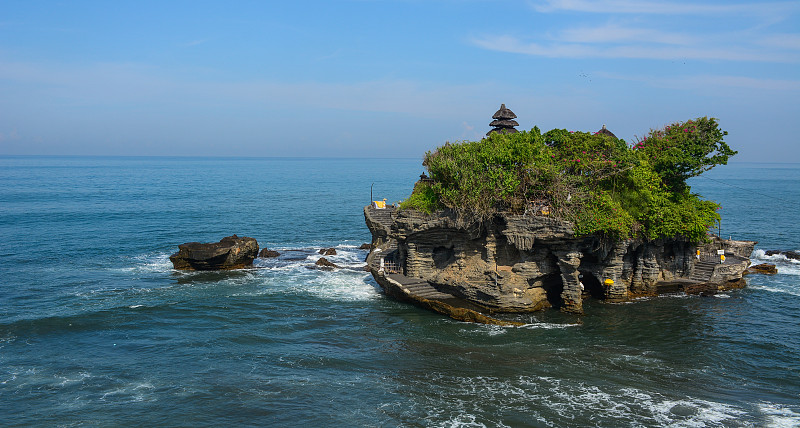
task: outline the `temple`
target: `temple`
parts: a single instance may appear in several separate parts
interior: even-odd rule
[[[519,125],[518,121],[512,120],[518,117],[510,109],[506,108],[505,104],[501,104],[500,108],[492,117],[494,120],[490,124],[493,128],[485,136],[489,136],[493,133],[508,134],[519,132],[514,127]]]

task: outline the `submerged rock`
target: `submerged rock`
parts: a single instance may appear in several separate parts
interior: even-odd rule
[[[320,249],[318,253],[325,256],[333,255],[337,255],[337,252],[335,248],[331,247],[332,248],[326,248]]]
[[[358,248],[361,250],[370,250],[372,247],[372,245],[368,243],[364,243]]]
[[[206,243],[192,242],[179,245],[179,251],[169,257],[175,269],[184,270],[222,270],[239,269],[251,266],[259,250],[258,243],[254,238],[246,237],[239,237],[234,234],[215,243]]]

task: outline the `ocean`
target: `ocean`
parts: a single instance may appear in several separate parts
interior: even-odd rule
[[[420,159],[313,159],[65,157],[0,157],[0,426],[298,426],[465,427],[662,426],[693,427],[800,426],[800,262],[765,255],[765,250],[799,250],[800,164],[733,163],[691,180],[693,191],[722,204],[721,236],[759,241],[752,262],[777,264],[777,276],[749,275],[747,288],[709,297],[669,295],[617,304],[588,301],[583,316],[546,311],[523,315],[524,327],[501,327],[461,323],[388,298],[362,267],[366,251],[357,248],[370,240],[361,209],[373,198],[393,202],[406,198],[423,169]],[[174,272],[168,258],[185,241],[215,242],[233,233],[256,238],[261,246],[281,252],[277,259],[257,259],[253,269],[225,272]],[[338,254],[327,258],[344,268],[326,272],[310,268],[326,247],[335,247]]]

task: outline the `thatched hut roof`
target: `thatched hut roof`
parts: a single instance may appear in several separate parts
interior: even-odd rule
[[[611,132],[611,131],[607,129],[605,124],[604,123],[602,127],[599,131],[598,130],[596,134],[606,135],[611,137],[615,139],[617,139],[616,135]]]
[[[510,127],[519,126],[519,123],[513,120],[498,120],[491,121],[490,126],[497,127]]]
[[[518,117],[510,110],[511,109],[506,108],[505,104],[501,104],[501,106],[499,110],[491,117],[494,119],[498,119],[502,120],[507,119],[513,119]]]

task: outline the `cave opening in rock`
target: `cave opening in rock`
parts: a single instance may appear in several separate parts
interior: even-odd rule
[[[432,256],[434,264],[437,269],[443,269],[455,261],[455,252],[453,247],[445,247],[441,246],[433,248]]]
[[[551,306],[556,309],[560,309],[564,303],[562,296],[562,294],[564,287],[563,280],[560,273],[553,273],[542,277],[542,286],[546,292],[547,299]]]
[[[503,266],[512,266],[521,261],[519,250],[514,245],[510,244],[504,236],[497,237],[496,252],[494,256],[496,264]]]
[[[580,276],[580,280],[583,285],[583,289],[582,294],[584,298],[589,297],[600,300],[604,299],[605,295],[604,290],[602,284],[596,276],[592,273],[588,271],[579,271]]]

